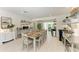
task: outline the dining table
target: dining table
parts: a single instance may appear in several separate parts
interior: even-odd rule
[[[46,30],[37,30],[33,31],[26,33],[28,35],[26,36],[33,39],[33,50],[36,51],[36,41],[37,39],[36,38],[41,36],[45,31]]]

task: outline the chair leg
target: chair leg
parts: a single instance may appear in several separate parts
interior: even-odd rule
[[[38,41],[38,45],[36,50],[40,50],[39,49],[41,45],[40,46],[40,41]]]
[[[39,48],[40,46],[40,40],[39,42]]]
[[[29,48],[28,43],[26,46],[28,52]]]
[[[24,51],[24,43],[22,48],[23,48]]]
[[[27,45],[23,43],[23,51],[26,46],[27,49],[27,51],[29,47],[27,43]]]

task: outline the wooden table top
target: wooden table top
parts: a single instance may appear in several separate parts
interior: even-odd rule
[[[26,34],[28,35],[26,36],[35,38],[40,36],[40,34],[41,36],[44,31],[45,33],[45,30],[35,30],[37,31],[33,31]]]

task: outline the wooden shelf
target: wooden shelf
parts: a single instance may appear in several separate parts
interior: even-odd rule
[[[64,38],[70,43],[72,43],[71,39],[73,39],[67,36],[68,35],[64,35]]]
[[[76,14],[79,10],[79,7],[73,7],[75,8],[71,8],[70,12],[70,16],[72,16]]]

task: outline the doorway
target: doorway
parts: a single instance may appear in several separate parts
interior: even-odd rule
[[[47,34],[50,34],[52,37],[51,30],[52,29],[54,29],[54,22],[44,22],[43,25],[43,29],[47,30]]]

